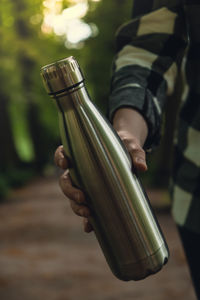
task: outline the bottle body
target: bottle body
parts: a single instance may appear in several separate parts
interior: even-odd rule
[[[82,82],[72,91],[66,91],[63,96],[56,95],[55,98],[58,109],[59,116],[60,130],[62,141],[65,151],[72,161],[73,169],[70,169],[70,175],[74,184],[85,192],[87,198],[87,202],[92,212],[90,220],[102,250],[111,269],[115,276],[122,280],[138,280],[156,272],[161,269],[168,259],[168,249],[147,197],[137,177],[131,170],[131,163],[123,146],[113,129],[90,100],[87,92]]]
[[[73,182],[79,187],[83,189],[87,196],[87,201],[92,213],[90,220],[93,226],[99,242],[110,266],[114,274],[119,278],[123,280],[140,279],[146,277],[149,273],[153,273],[159,270],[164,263],[167,256],[166,246],[155,220],[148,202],[136,176],[132,174],[130,162],[120,142],[106,121],[100,114],[90,101],[84,87],[71,94],[56,100],[59,109],[60,129],[63,144],[66,152],[73,163],[73,170],[70,171]]]

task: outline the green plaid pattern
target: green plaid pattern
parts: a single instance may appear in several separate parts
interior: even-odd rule
[[[173,203],[172,212],[176,223],[200,234],[200,155],[199,151],[200,147],[200,4],[199,0],[177,1],[179,0],[150,0],[146,1],[136,0],[134,2],[132,19],[119,29],[116,36],[117,52],[113,66],[113,73],[109,103],[109,115],[111,120],[114,113],[119,107],[131,107],[138,110],[148,122],[149,134],[144,147],[146,149],[155,147],[159,142],[163,108],[168,96],[173,93],[178,77],[184,75],[185,82],[183,86],[182,101],[179,117],[177,135],[175,143],[175,159],[173,175]]]

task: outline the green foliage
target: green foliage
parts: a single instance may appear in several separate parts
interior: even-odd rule
[[[43,173],[46,166],[53,164],[53,154],[60,140],[58,126],[57,113],[53,101],[45,93],[40,76],[40,68],[44,65],[71,55],[77,58],[84,71],[91,97],[105,113],[108,97],[111,65],[114,53],[114,34],[119,25],[130,16],[130,5],[131,1],[105,0],[98,2],[88,1],[89,10],[83,21],[92,25],[98,29],[98,34],[81,43],[75,48],[66,49],[64,36],[57,36],[53,33],[45,34],[41,31],[44,9],[43,0],[1,0],[0,7],[0,36],[1,40],[0,57],[1,66],[0,71],[0,111],[2,115],[0,122],[1,129],[0,138],[2,143],[0,149],[0,197],[6,194],[10,187],[21,185],[38,172]],[[72,5],[72,1],[64,0],[62,9]]]
[[[104,1],[106,0],[100,2],[96,11],[95,10],[96,14],[94,16],[94,9],[92,5],[89,12],[86,17],[86,21],[90,23],[94,23],[98,26],[99,34],[96,38],[90,39],[86,42],[87,51],[84,52],[84,61],[81,60],[87,81],[87,82],[91,96],[94,100],[103,113],[106,113],[107,109],[108,98],[110,86],[111,72],[113,57],[115,53],[115,34],[118,27],[122,25],[125,21],[129,20],[131,15],[131,9],[132,1],[126,1],[128,0],[121,1],[117,0],[113,1]]]
[[[44,89],[40,74],[40,68],[45,65],[72,55],[76,57],[80,64],[84,73],[88,90],[92,99],[102,111],[106,115],[110,84],[112,63],[115,52],[115,32],[122,23],[128,21],[131,15],[132,1],[126,0],[106,0],[96,1],[88,0],[89,9],[82,21],[94,28],[94,34],[89,38],[75,45],[66,42],[66,37],[57,35],[50,31],[47,35],[41,30],[43,22],[45,8],[43,4],[50,0],[0,0],[0,36],[1,40],[0,53],[0,128],[0,138],[1,142],[0,153],[0,198],[12,187],[21,185],[37,173],[46,174],[48,170],[52,170],[54,151],[60,142],[60,138],[58,126],[57,113],[53,100],[49,98]],[[74,4],[73,0],[52,0],[51,5],[58,2],[60,11]],[[151,176],[157,166],[157,157],[153,162]],[[152,181],[151,177],[148,182]]]

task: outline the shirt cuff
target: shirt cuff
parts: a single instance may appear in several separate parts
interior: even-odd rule
[[[130,88],[124,88],[114,89],[111,94],[109,98],[109,118],[111,122],[112,122],[115,111],[120,108],[125,107],[129,107],[134,109],[138,111],[143,116],[147,123],[148,127],[148,135],[143,148],[147,151],[152,149],[158,146],[160,139],[161,116],[157,112],[153,99],[151,92],[147,89],[140,87],[132,87]]]

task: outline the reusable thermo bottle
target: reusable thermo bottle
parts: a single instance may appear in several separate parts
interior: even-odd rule
[[[168,248],[152,210],[148,199],[137,177],[133,172],[130,158],[119,138],[112,127],[91,101],[85,87],[83,75],[77,62],[72,56],[43,67],[41,72],[46,90],[56,103],[58,110],[61,138],[66,154],[72,163],[70,174],[74,185],[83,190],[86,195],[88,205],[91,209],[92,215],[89,219],[108,263],[114,275],[121,280],[139,280],[160,270],[168,260],[169,253]]]

